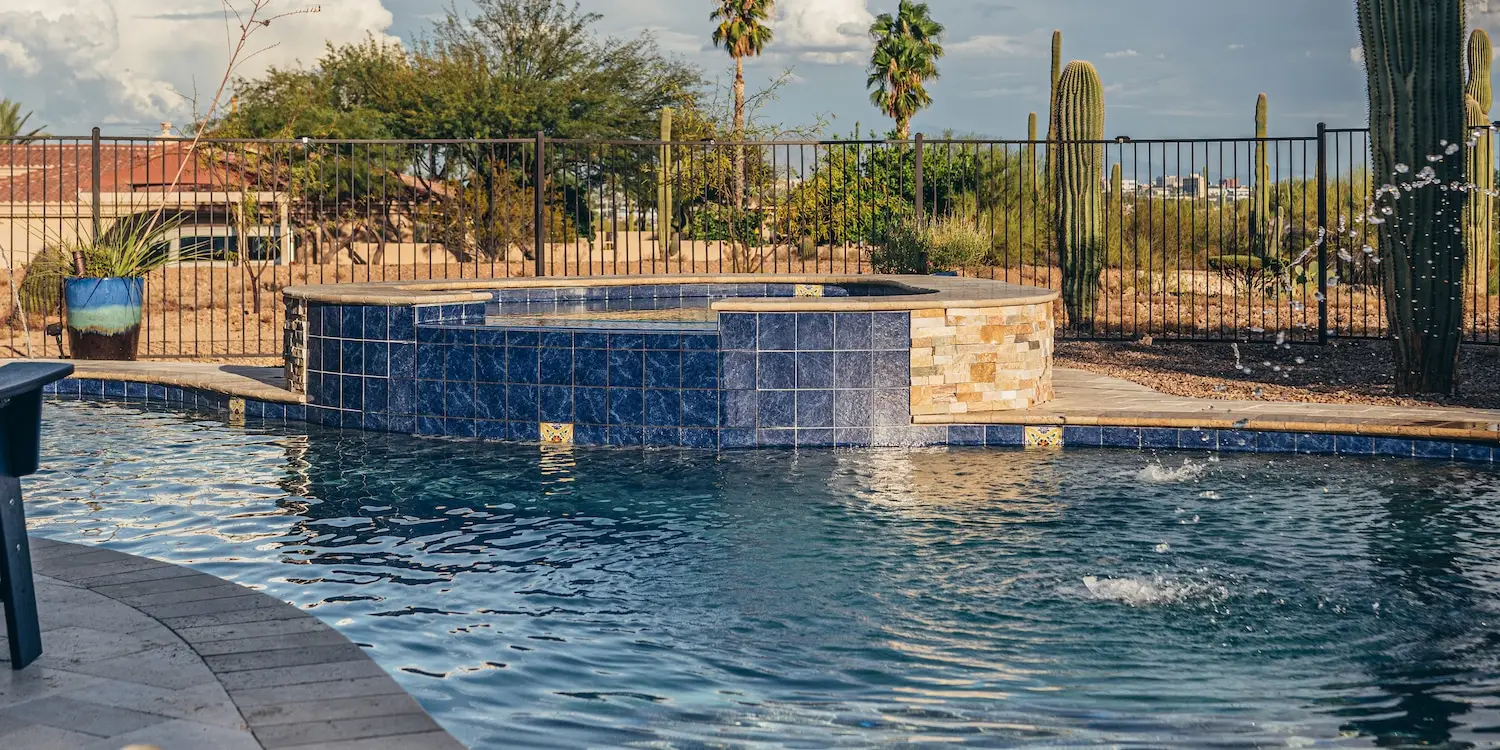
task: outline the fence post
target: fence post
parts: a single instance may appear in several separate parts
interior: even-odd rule
[[[545,178],[546,138],[544,131],[537,131],[535,142],[534,193],[534,246],[535,276],[542,277],[547,274],[545,251],[546,234],[544,182]]]
[[[1320,344],[1327,344],[1329,335],[1328,322],[1328,275],[1327,271],[1328,207],[1327,195],[1328,189],[1327,160],[1327,124],[1320,121],[1317,125],[1316,163],[1317,205],[1318,319],[1318,340]]]
[[[94,127],[92,131],[91,144],[91,200],[92,238],[96,239],[100,236],[101,214],[100,202],[101,198],[101,132],[99,127]]]
[[[924,135],[920,132],[915,135],[915,153],[914,178],[916,225],[920,229],[925,228],[924,151]],[[930,260],[928,252],[924,249],[919,260],[920,269],[924,274],[930,272]]]

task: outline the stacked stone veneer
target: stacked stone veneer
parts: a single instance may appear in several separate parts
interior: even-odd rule
[[[300,299],[288,298],[285,305],[283,350],[284,372],[288,389],[298,394],[306,394],[308,357],[307,356],[307,341],[308,335],[307,316],[308,304]]]
[[[1051,303],[1003,307],[916,310],[911,313],[912,348],[911,353],[911,404],[913,416],[961,415],[1032,408],[1053,398],[1051,365],[1054,335],[1054,317]]]

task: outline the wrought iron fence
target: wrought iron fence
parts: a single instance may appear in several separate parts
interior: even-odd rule
[[[35,262],[72,241],[109,233],[144,217],[168,227],[157,245],[167,264],[148,276],[143,356],[213,358],[276,356],[281,344],[280,288],[305,283],[552,275],[731,273],[864,273],[899,270],[947,271],[1058,288],[1064,273],[1056,246],[1046,141],[945,139],[752,142],[581,141],[545,138],[490,140],[251,140],[101,137],[0,139],[0,258],[4,263],[8,355],[56,356],[62,311],[56,286],[26,277]],[[1384,335],[1376,244],[1364,217],[1371,191],[1366,130],[1320,128],[1306,137],[1167,140],[1118,139],[1102,142],[1100,237],[1105,260],[1094,319],[1071,322],[1066,335],[1111,339],[1278,340],[1303,342]],[[1471,260],[1465,337],[1473,342],[1500,343],[1497,266],[1492,248]]]

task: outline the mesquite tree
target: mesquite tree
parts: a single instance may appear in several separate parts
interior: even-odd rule
[[[1370,219],[1378,224],[1386,316],[1394,341],[1396,390],[1403,394],[1454,392],[1461,334],[1465,256],[1464,215],[1467,192],[1449,187],[1464,181],[1467,110],[1464,79],[1465,13],[1463,0],[1357,0],[1357,13],[1367,74],[1372,163],[1378,189]]]

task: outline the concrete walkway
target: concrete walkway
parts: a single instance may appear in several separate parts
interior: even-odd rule
[[[114,750],[137,743],[167,750],[253,750],[296,747],[308,750],[463,749],[463,745],[440,728],[410,696],[356,645],[314,617],[269,596],[191,569],[108,550],[32,537],[32,551],[43,631],[43,657],[22,671],[11,671],[0,637],[0,748]]]

